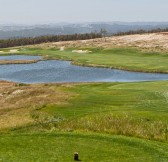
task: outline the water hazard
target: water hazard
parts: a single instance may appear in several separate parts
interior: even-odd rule
[[[5,80],[23,83],[39,83],[62,82],[127,82],[144,81],[167,80],[168,80],[168,74],[156,74],[152,73],[130,72],[121,70],[102,68],[82,67],[73,65],[68,61],[64,61],[50,60],[48,61],[40,61],[36,63],[30,64],[16,64],[0,65],[0,80]],[[0,60],[38,60],[42,58],[38,56],[24,56],[17,55],[13,56],[0,56]]]

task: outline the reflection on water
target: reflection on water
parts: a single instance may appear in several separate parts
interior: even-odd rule
[[[49,61],[40,61],[36,63],[32,64],[16,64],[4,65],[0,65],[0,80],[7,80],[16,82],[29,83],[36,83],[57,82],[123,82],[144,81],[164,80],[168,80],[168,74],[157,74],[147,73],[131,72],[113,69],[99,68],[83,67],[71,65],[69,61],[63,61],[51,60]],[[18,59],[15,57],[19,57],[22,60],[26,60],[39,59],[41,58],[37,56],[16,56],[12,58],[14,59]],[[1,60],[3,58],[1,57],[0,57]]]

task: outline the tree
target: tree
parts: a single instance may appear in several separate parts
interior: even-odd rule
[[[107,36],[107,30],[102,28],[100,31],[100,33],[102,37],[102,40],[104,37],[104,41],[106,41],[105,37]]]
[[[100,33],[102,36],[103,37],[107,36],[107,30],[102,28],[100,31]]]

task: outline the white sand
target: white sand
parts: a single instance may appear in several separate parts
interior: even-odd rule
[[[13,49],[15,50],[11,50],[8,52],[13,53],[18,52],[18,49]]]
[[[93,51],[83,50],[74,50],[71,52],[75,53],[79,53],[83,54],[86,53],[91,53]]]
[[[64,51],[65,49],[64,45],[63,47],[60,47],[60,51]]]

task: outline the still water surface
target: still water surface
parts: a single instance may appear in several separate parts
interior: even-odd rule
[[[16,64],[4,65],[0,65],[0,80],[5,80],[24,83],[39,83],[60,82],[124,82],[145,81],[166,80],[168,80],[168,74],[158,74],[150,73],[130,72],[121,70],[102,68],[82,67],[73,65],[72,66],[70,61],[63,61],[52,60],[48,61],[40,61],[36,63],[30,64]],[[19,56],[15,55],[17,56],[0,56],[0,60],[6,59],[7,60],[33,60],[37,59],[38,60],[42,58],[38,56]]]

